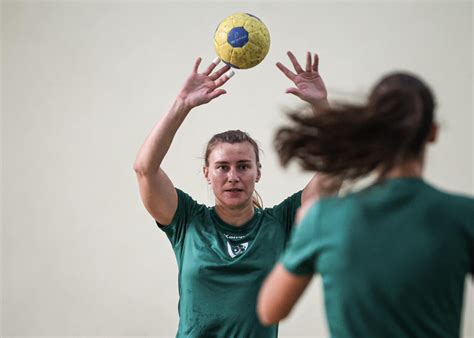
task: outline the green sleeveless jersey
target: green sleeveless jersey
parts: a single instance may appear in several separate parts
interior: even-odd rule
[[[422,338],[445,337],[459,337],[465,277],[474,272],[474,199],[440,191],[418,178],[395,178],[339,199],[335,198],[322,199],[311,208],[300,224],[296,228],[281,262],[287,270],[298,275],[321,274],[323,283],[327,319],[331,337],[371,337],[396,338],[413,337]]]
[[[277,336],[277,325],[263,328],[258,319],[256,313],[256,299],[262,282],[274,265],[283,251],[293,225],[296,212],[301,203],[301,190],[272,208],[256,209],[253,218],[244,225],[237,227],[224,223],[217,215],[214,207],[209,207],[198,203],[185,193],[178,189],[178,207],[171,224],[162,228],[171,242],[177,261],[179,272],[179,314],[180,318],[177,337],[239,337],[246,338],[250,337],[263,338]]]

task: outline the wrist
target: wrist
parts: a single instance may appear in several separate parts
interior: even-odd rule
[[[172,110],[176,113],[180,115],[187,115],[192,108],[189,104],[187,104],[186,100],[178,96],[175,100],[173,104]]]
[[[326,109],[330,108],[329,101],[328,103],[327,97],[323,98],[320,98],[314,99],[309,103],[312,105],[313,109],[316,113],[320,112]]]

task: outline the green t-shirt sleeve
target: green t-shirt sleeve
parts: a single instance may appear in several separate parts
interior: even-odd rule
[[[464,199],[467,211],[466,220],[467,220],[466,225],[467,231],[469,238],[470,247],[471,253],[471,266],[470,271],[472,278],[473,282],[474,280],[474,198],[466,198]]]
[[[189,222],[200,209],[203,206],[199,204],[186,193],[178,189],[176,189],[178,197],[178,202],[177,209],[170,224],[163,226],[157,223],[160,229],[165,232],[173,247],[175,251],[181,246],[184,240]]]
[[[292,273],[298,275],[311,275],[317,272],[316,268],[318,253],[318,229],[320,225],[321,202],[316,202],[308,211],[300,223],[295,226],[288,245],[280,261],[287,270]]]
[[[273,215],[279,222],[285,226],[285,230],[289,233],[293,226],[295,219],[296,213],[298,209],[301,205],[301,200],[302,190],[295,193],[287,198],[279,204],[274,206],[270,210]]]

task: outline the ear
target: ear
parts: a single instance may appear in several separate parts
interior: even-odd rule
[[[430,143],[435,143],[437,139],[438,135],[439,126],[437,123],[433,123],[431,127],[431,128],[430,132],[428,136],[428,140],[426,140]]]
[[[209,172],[208,167],[204,166],[203,167],[203,172],[204,176],[206,179],[209,185],[211,183],[209,177]]]
[[[257,172],[257,176],[255,181],[258,182],[259,182],[261,175],[261,164],[258,164]]]

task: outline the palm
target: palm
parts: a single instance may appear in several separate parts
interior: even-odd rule
[[[178,96],[184,101],[187,106],[191,108],[207,103],[213,99],[225,93],[225,90],[219,89],[230,77],[230,75],[224,75],[230,67],[227,65],[223,67],[216,72],[211,74],[211,73],[218,63],[211,63],[203,73],[198,73],[198,67],[202,59],[198,58],[195,63],[192,73],[186,80]]]
[[[200,105],[206,103],[210,101],[209,93],[213,91],[216,87],[214,81],[207,76],[202,74],[193,73],[189,76],[184,85],[179,96],[186,97],[187,103],[192,107]]]
[[[321,77],[318,72],[304,72],[299,74],[294,78],[294,82],[296,86],[301,94],[301,98],[306,101],[319,100],[327,98],[327,93],[325,85]]]

